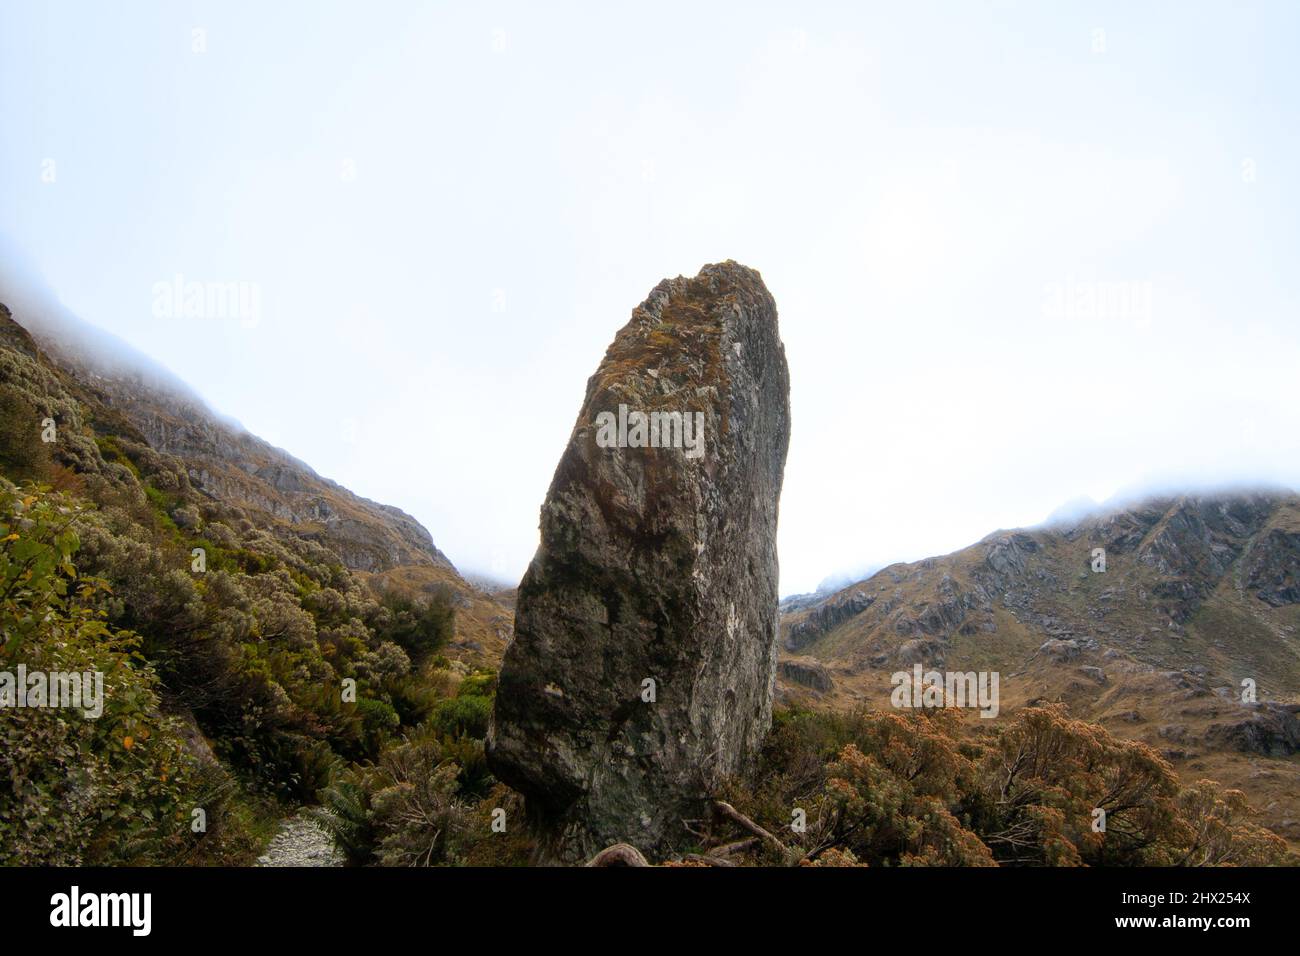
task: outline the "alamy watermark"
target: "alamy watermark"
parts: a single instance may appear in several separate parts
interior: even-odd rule
[[[16,672],[0,671],[0,710],[8,708],[80,708],[87,719],[97,719],[103,714],[103,672],[28,671],[25,665],[19,663]]]
[[[1153,283],[1149,281],[1091,281],[1070,279],[1064,282],[1047,283],[1044,288],[1043,313],[1045,318],[1056,320],[1106,321],[1111,320],[1131,321],[1140,326],[1147,326],[1153,319]]]
[[[57,893],[51,896],[50,925],[57,928],[68,927],[129,927],[135,937],[148,936],[151,931],[151,892],[107,893],[81,892],[79,886],[73,885],[68,893]]]
[[[1000,672],[955,672],[923,671],[922,665],[917,663],[911,672],[903,671],[895,672],[891,677],[892,686],[891,703],[895,708],[940,708],[946,706],[979,708],[981,718],[995,718],[1000,710],[999,696]]]
[[[685,458],[696,459],[704,454],[705,417],[703,412],[655,411],[648,413],[630,409],[627,404],[619,404],[617,413],[603,410],[596,415],[595,423],[597,427],[596,442],[600,448],[669,448],[684,449]]]
[[[157,281],[152,288],[152,314],[159,319],[237,319],[244,328],[252,328],[260,324],[262,311],[262,291],[259,283],[242,281],[189,281],[179,272],[170,281]]]

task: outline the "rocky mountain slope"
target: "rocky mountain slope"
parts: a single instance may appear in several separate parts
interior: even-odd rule
[[[382,586],[391,584],[412,593],[450,592],[459,612],[452,654],[475,664],[498,661],[509,635],[512,619],[509,609],[463,579],[419,521],[397,508],[370,501],[317,474],[306,464],[211,411],[179,382],[135,370],[149,367],[143,355],[133,364],[124,345],[114,341],[112,362],[101,360],[103,352],[80,348],[68,338],[76,332],[65,318],[58,337],[40,332],[32,335],[0,304],[0,345],[28,357],[42,370],[39,387],[56,398],[75,430],[84,429],[79,465],[88,466],[103,457],[92,436],[123,436],[181,464],[187,485],[199,496],[230,508],[252,524],[276,536],[321,544],[346,568]],[[182,523],[189,517],[185,509],[172,516]]]
[[[413,517],[360,498],[219,416],[155,369],[134,373],[118,344],[112,369],[85,358],[64,339],[36,339],[0,305],[0,592],[0,672],[93,659],[106,687],[104,720],[70,724],[51,708],[24,709],[5,718],[0,765],[0,863],[248,863],[264,850],[270,822],[325,793],[355,793],[351,774],[409,748],[454,755],[467,769],[437,799],[486,800],[481,740],[490,710],[495,666],[510,634],[512,610],[464,580]],[[376,844],[349,847],[360,860],[377,854]],[[48,739],[76,731],[76,741],[53,748]],[[340,804],[364,816],[371,810],[364,801]],[[405,811],[389,803],[399,834]]]
[[[834,594],[785,606],[782,618],[782,693],[832,705],[890,707],[891,674],[919,665],[941,671],[999,671],[1003,716],[1032,701],[1061,701],[1078,717],[1098,722],[1117,735],[1143,741],[1160,750],[1186,780],[1211,777],[1245,791],[1271,828],[1294,843],[1300,837],[1300,495],[1269,490],[1164,497],[1036,528],[996,533],[954,554],[889,567]]]

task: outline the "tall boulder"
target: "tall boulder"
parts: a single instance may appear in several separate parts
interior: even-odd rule
[[[548,859],[573,862],[617,841],[660,855],[686,839],[682,820],[700,816],[706,797],[722,778],[746,771],[770,724],[777,660],[778,506],[789,435],[788,372],[773,299],[756,271],[731,261],[704,267],[696,277],[665,280],[655,287],[615,338],[594,376],[541,510],[541,544],[519,587],[514,636],[503,659],[488,749],[489,766],[497,776],[522,793]]]

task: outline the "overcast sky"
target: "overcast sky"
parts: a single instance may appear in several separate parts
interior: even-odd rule
[[[781,593],[810,590],[829,573],[954,550],[997,528],[1034,524],[1062,502],[1164,480],[1195,484],[1236,479],[1300,483],[1300,241],[1300,7],[1284,3],[639,3],[5,3],[0,8],[0,230],[66,306],[170,367],[213,406],[357,492],[411,511],[461,569],[517,579],[536,549],[538,510],[593,370],[632,309],[660,279],[731,257],[761,271],[778,304],[791,375],[793,427],[780,519]],[[156,284],[240,282],[258,295],[257,313],[186,319],[158,307]]]

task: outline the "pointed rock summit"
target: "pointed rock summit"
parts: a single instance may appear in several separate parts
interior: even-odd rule
[[[681,820],[700,816],[706,796],[722,777],[746,771],[770,724],[777,659],[777,517],[789,432],[788,374],[774,301],[756,271],[731,261],[704,267],[696,277],[666,280],[657,285],[612,342],[594,376],[541,510],[541,544],[519,587],[515,632],[502,664],[488,754],[492,772],[525,795],[530,817],[541,827],[546,855],[559,862],[580,860],[613,843],[626,842],[652,854],[667,852],[688,838]]]

